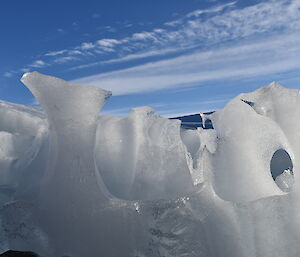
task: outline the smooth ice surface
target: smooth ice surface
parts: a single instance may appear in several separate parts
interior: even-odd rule
[[[22,81],[36,97],[43,109],[0,102],[0,252],[10,249],[36,251],[42,256],[53,257],[67,256],[76,257],[93,257],[97,256],[116,257],[278,257],[300,257],[300,192],[299,183],[300,123],[300,90],[287,89],[274,82],[250,94],[241,94],[232,100],[221,110],[206,116],[206,120],[211,120],[212,128],[199,128],[195,130],[182,129],[179,121],[159,117],[151,107],[134,108],[128,117],[99,116],[99,111],[110,96],[110,92],[94,87],[72,84],[60,79],[34,72],[24,74]]]
[[[214,174],[214,187],[219,196],[224,199],[237,202],[250,201],[269,196],[282,194],[282,191],[277,187],[272,178],[270,171],[270,161],[275,151],[279,149],[284,149],[293,154],[290,144],[285,134],[279,126],[279,125],[269,118],[256,113],[252,107],[242,101],[237,97],[227,104],[224,109],[217,112],[213,115],[213,123],[219,139],[217,153],[213,156]]]
[[[140,107],[132,110],[128,117],[122,118],[107,116],[101,117],[99,122],[95,152],[96,164],[110,192],[116,196],[123,199],[139,200],[162,199],[166,199],[175,198],[189,193],[193,190],[190,172],[186,159],[186,149],[180,138],[180,121],[165,119],[154,113],[154,110],[148,107]]]
[[[44,146],[47,133],[47,123],[45,119],[45,116],[42,111],[36,108],[13,104],[0,101],[0,114],[1,118],[0,123],[0,205],[12,198],[12,195],[22,191],[30,192],[33,193],[34,181],[38,182],[40,176],[31,169],[34,164],[38,170],[40,162],[36,161],[38,153],[43,154],[41,150]],[[21,196],[26,196],[23,192]]]
[[[240,95],[240,98],[253,102],[253,109],[260,115],[267,117],[275,122],[280,128],[284,133],[288,141],[292,148],[292,153],[287,152],[299,158],[300,154],[300,139],[299,135],[300,127],[299,117],[300,107],[300,91],[298,90],[286,89],[276,82],[272,82],[272,83],[253,92],[248,94],[244,94]],[[294,170],[299,169],[299,161],[294,160]],[[300,179],[300,177],[295,174],[295,179]],[[296,188],[297,190],[300,188]]]

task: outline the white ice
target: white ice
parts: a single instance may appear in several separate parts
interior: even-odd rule
[[[81,257],[105,256],[110,257],[187,257],[300,257],[300,189],[299,182],[300,128],[300,90],[286,89],[275,82],[251,93],[238,95],[222,109],[204,118],[212,120],[214,129],[199,128],[195,130],[182,129],[179,121],[166,119],[160,116],[150,107],[141,107],[132,110],[128,117],[102,116],[99,111],[110,96],[110,92],[90,86],[77,85],[35,72],[24,74],[22,81],[32,92],[42,108],[27,107],[0,101],[0,252],[10,249],[37,251],[41,256],[58,257],[62,256]]]
[[[180,122],[177,120],[168,120],[154,113],[154,110],[148,107],[134,108],[127,118],[105,116],[100,118],[97,133],[95,156],[97,166],[110,192],[122,199],[138,200],[165,199],[175,198],[189,193],[193,190],[192,181],[186,159],[186,148],[180,138]]]

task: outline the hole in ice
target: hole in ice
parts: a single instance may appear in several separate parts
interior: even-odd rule
[[[272,176],[274,180],[286,170],[289,170],[293,175],[293,166],[292,161],[289,155],[285,150],[281,149],[278,149],[273,155],[271,161],[271,170]]]
[[[210,119],[206,119],[204,123],[204,127],[202,128],[207,129],[214,129],[212,122]]]
[[[272,177],[275,182],[280,189],[285,192],[289,192],[291,189],[294,183],[293,164],[290,155],[283,149],[278,149],[273,155],[270,164],[270,168]]]

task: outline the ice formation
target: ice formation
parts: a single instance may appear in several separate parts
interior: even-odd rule
[[[34,72],[24,74],[22,81],[31,91],[41,105],[41,109],[8,103],[0,101],[0,253],[10,249],[24,251],[35,251],[42,256],[53,257],[67,256],[74,257],[156,257],[160,256],[171,257],[300,257],[300,192],[299,181],[300,131],[300,90],[286,89],[274,82],[249,94],[241,94],[229,102],[224,109],[202,116],[211,126],[193,130],[182,129],[178,120],[169,120],[158,115],[149,107],[142,107],[132,110],[128,117],[102,116],[99,111],[110,96],[110,92],[89,86],[75,85],[60,79]]]
[[[177,120],[168,120],[154,113],[153,109],[146,107],[134,108],[127,118],[105,116],[101,117],[99,121],[95,153],[96,164],[110,192],[122,199],[139,200],[164,199],[174,198],[188,194],[193,191],[192,181],[186,159],[186,148],[180,137],[180,122]]]

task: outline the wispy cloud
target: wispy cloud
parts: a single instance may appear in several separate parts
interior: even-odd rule
[[[75,55],[83,55],[85,54],[81,51],[77,50],[69,50],[68,53],[68,55],[72,55],[70,56]]]
[[[234,80],[243,78],[263,76],[267,74],[276,74],[279,72],[285,72],[298,69],[300,65],[300,59],[298,54],[300,51],[300,33],[293,35],[283,35],[249,43],[240,44],[229,47],[217,49],[213,51],[204,51],[196,52],[183,56],[141,65],[131,68],[123,70],[91,76],[86,77],[75,80],[76,83],[90,84],[111,90],[115,95],[138,93],[158,90],[172,87],[198,85],[202,82],[227,80],[232,79]]]
[[[78,58],[73,56],[63,56],[65,57],[60,57],[55,59],[54,62],[61,64],[61,63],[65,63],[71,61],[78,60]]]
[[[172,24],[172,28],[157,28],[151,31],[134,32],[131,36],[119,40],[111,39],[114,44],[109,47],[110,52],[114,47],[118,47],[118,52],[123,53],[123,61],[128,56],[136,55],[138,52],[142,52],[141,58],[149,52],[148,57],[154,52],[160,52],[164,54],[163,49],[176,48],[179,52],[187,47],[195,46],[208,47],[229,41],[253,37],[267,33],[273,33],[280,31],[291,31],[300,26],[300,12],[297,7],[298,1],[278,0],[280,1],[268,1],[240,9],[235,7],[236,2],[232,2],[203,10],[197,10],[188,14],[184,17],[174,21],[170,21],[169,26]],[[83,48],[91,50],[102,46],[95,41],[83,46]],[[201,14],[211,14],[208,18],[202,19]],[[105,42],[105,38],[104,41],[98,40],[98,42]],[[88,65],[81,67],[89,67]]]
[[[182,19],[177,19],[179,20],[175,20],[169,21],[164,23],[165,26],[169,26],[173,27],[182,23]]]
[[[121,42],[115,39],[100,39],[102,40],[98,40],[97,43],[100,47],[110,47],[110,48],[115,46],[116,45],[120,44]]]
[[[233,6],[237,3],[236,2],[237,1],[232,2],[221,5],[212,8],[201,10],[203,9],[199,9],[189,13],[185,16],[188,18],[193,17],[197,17],[203,14],[210,13],[215,13],[223,11],[225,8]]]
[[[37,60],[35,61],[29,65],[30,67],[37,68],[41,68],[47,66],[47,62],[46,64],[43,60]]]
[[[95,44],[91,42],[83,42],[79,48],[82,50],[87,50],[95,48]]]
[[[45,56],[54,56],[61,55],[67,52],[67,50],[62,50],[58,51],[54,51],[46,53]]]
[[[84,56],[81,63],[76,67],[69,68],[69,70],[77,70],[104,64],[109,64],[128,61],[148,57],[161,55],[164,59],[166,54],[176,52],[181,54],[188,49],[199,46],[202,49],[217,48],[220,43],[224,44],[246,39],[250,41],[261,36],[278,33],[297,34],[300,27],[300,0],[270,0],[242,8],[238,8],[238,2],[232,2],[221,5],[215,5],[210,8],[201,10],[196,10],[187,14],[176,20],[172,20],[157,28],[147,31],[137,31],[123,38],[101,38],[97,40],[89,42],[84,42],[69,49],[57,50],[44,54],[45,59],[39,58],[33,63],[26,66],[40,68],[53,65],[72,63],[76,59],[71,56]],[[101,61],[95,61],[96,58],[101,59]],[[57,59],[58,55],[62,59]]]
[[[178,52],[178,48],[169,48],[165,49],[157,50],[152,50],[134,54],[130,54],[122,57],[111,59],[103,61],[94,62],[86,64],[75,66],[68,69],[70,70],[76,70],[88,68],[100,65],[103,65],[117,63],[126,62],[138,59],[141,59],[149,57],[160,56],[171,53]],[[187,47],[186,50],[188,49]]]

